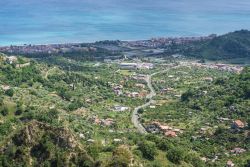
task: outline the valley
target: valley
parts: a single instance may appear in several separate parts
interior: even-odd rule
[[[248,63],[229,63],[222,59],[217,60],[201,57],[185,55],[186,49],[189,50],[197,42],[208,45],[209,41],[219,38],[213,37],[192,41],[188,40],[178,45],[166,45],[166,41],[162,44],[155,47],[148,46],[143,42],[132,42],[106,41],[76,46],[70,46],[71,51],[50,53],[46,49],[41,52],[20,52],[22,47],[13,47],[11,52],[2,49],[0,57],[0,151],[0,166],[98,166],[102,167],[115,166],[124,167],[128,166],[143,167],[192,166],[198,167],[205,166],[227,166],[232,165],[245,167],[249,165],[250,133],[249,127],[250,121],[249,113],[250,109],[250,71]],[[63,50],[68,50],[60,45],[54,45]],[[233,61],[230,56],[228,60]]]

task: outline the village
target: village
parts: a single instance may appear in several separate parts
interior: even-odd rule
[[[239,65],[222,64],[220,63],[206,63],[190,62],[181,62],[182,65],[193,66],[201,68],[205,68],[212,69],[220,70],[230,72],[237,73],[239,74],[243,69],[243,67]]]

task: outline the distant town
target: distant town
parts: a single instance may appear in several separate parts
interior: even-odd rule
[[[106,45],[106,43],[115,45],[119,45],[121,47],[131,48],[136,47],[142,47],[154,49],[156,48],[160,48],[168,46],[172,44],[185,44],[196,41],[204,41],[212,39],[216,37],[218,35],[214,34],[212,34],[208,36],[192,37],[186,37],[166,38],[162,37],[158,38],[153,38],[148,40],[128,41],[102,41],[94,43],[78,43],[56,44],[38,45],[26,44],[18,46],[13,45],[0,47],[0,52],[4,53],[17,54],[34,54],[39,53],[54,54],[71,52],[82,51],[88,51],[95,50],[95,47],[103,47],[103,43],[105,46],[104,48],[109,50],[113,50],[115,48],[109,47]]]

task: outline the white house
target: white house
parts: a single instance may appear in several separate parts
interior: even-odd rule
[[[114,110],[120,112],[125,111],[129,109],[129,107],[122,106],[116,105],[114,106]]]

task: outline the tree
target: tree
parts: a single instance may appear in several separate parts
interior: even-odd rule
[[[110,166],[114,167],[112,166],[119,167],[128,167],[130,163],[132,158],[132,154],[128,148],[127,146],[123,145],[122,145],[118,147],[113,151],[113,155],[112,160],[109,166],[112,167]]]
[[[91,155],[94,159],[98,158],[98,156],[102,149],[102,145],[101,142],[97,141],[99,142],[96,142],[92,144],[90,144],[87,148],[89,155]]]
[[[157,146],[160,150],[165,151],[166,151],[172,148],[173,146],[173,144],[166,140],[160,140],[157,144]]]
[[[247,121],[248,129],[250,129],[250,119],[249,117]]]
[[[141,107],[138,111],[139,114],[142,114],[144,111],[143,107],[142,109]]]
[[[182,94],[181,99],[183,101],[189,101],[189,98],[193,96],[194,95],[194,91],[189,89],[188,91]]]
[[[167,158],[172,162],[176,164],[180,164],[181,161],[184,160],[185,156],[184,152],[181,148],[175,147],[173,148],[171,148],[167,153]]]
[[[4,93],[7,95],[11,97],[14,95],[14,90],[13,89],[9,89]]]
[[[5,106],[1,112],[3,116],[7,116],[9,113],[9,111],[7,107]]]
[[[19,101],[17,104],[17,109],[15,113],[15,115],[21,115],[25,110],[25,105],[24,107],[23,102]]]
[[[250,159],[248,160],[247,161],[244,167],[250,167]]]
[[[4,98],[2,97],[0,97],[0,106],[4,105]]]
[[[143,157],[149,160],[154,160],[154,156],[157,155],[157,151],[155,143],[147,141],[142,141],[144,142],[140,142],[138,145],[138,149],[142,152]]]

